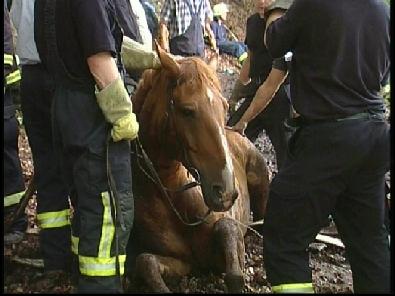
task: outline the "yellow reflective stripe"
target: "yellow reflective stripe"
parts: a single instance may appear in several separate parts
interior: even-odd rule
[[[7,85],[10,85],[20,80],[21,79],[21,75],[19,70],[15,70],[6,77],[6,81]]]
[[[116,276],[116,257],[106,258],[100,258],[88,257],[79,255],[79,267],[81,274],[89,276]],[[126,259],[126,255],[119,255],[120,275],[124,275],[124,266]]]
[[[103,206],[103,219],[101,235],[99,246],[98,255],[99,258],[110,258],[111,247],[115,232],[115,228],[111,213],[111,209],[110,196],[108,192],[102,192],[101,194]]]
[[[12,54],[8,54],[4,53],[4,63],[5,65],[9,65],[12,66],[13,64],[13,56]]]
[[[247,58],[248,54],[249,53],[245,52],[243,54],[239,56],[238,61],[241,62],[245,60]]]
[[[78,255],[78,250],[79,238],[72,235],[71,238],[71,248],[72,252],[76,255]]]
[[[314,291],[312,283],[296,283],[294,284],[286,284],[275,286],[272,287],[273,292],[276,293],[314,293]]]
[[[4,197],[4,207],[6,207],[14,205],[19,203],[25,192],[23,190],[22,192],[18,192],[11,195],[7,196]]]
[[[40,223],[40,227],[43,229],[48,228],[55,228],[62,227],[68,225],[70,225],[70,221],[69,214],[70,216],[70,211],[69,209],[65,209],[65,210],[54,212],[48,212],[37,214],[37,218]]]

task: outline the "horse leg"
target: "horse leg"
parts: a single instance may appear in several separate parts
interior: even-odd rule
[[[229,293],[241,293],[244,287],[244,275],[243,271],[244,263],[244,253],[245,249],[243,233],[237,223],[233,219],[225,218],[221,218],[214,224],[213,233],[214,250],[218,250],[219,253],[217,257],[220,268],[226,272],[224,280]]]
[[[171,277],[180,277],[185,275],[189,273],[191,269],[191,265],[189,263],[170,257],[165,257],[157,255],[147,253],[143,253],[138,256],[136,260],[135,271],[135,279],[138,277],[142,278],[148,286],[155,293],[172,293],[168,287],[165,283],[163,279],[163,275]]]

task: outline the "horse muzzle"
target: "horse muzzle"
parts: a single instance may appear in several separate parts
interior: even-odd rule
[[[225,184],[213,183],[212,182],[210,193],[210,197],[208,202],[206,199],[206,202],[210,208],[212,210],[216,212],[224,212],[229,210],[233,205],[238,196],[239,192],[235,186],[231,189],[226,188]]]

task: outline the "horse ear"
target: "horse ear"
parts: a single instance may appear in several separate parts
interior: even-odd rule
[[[176,79],[180,76],[181,72],[181,70],[180,66],[176,60],[173,56],[162,49],[158,43],[156,39],[155,40],[155,45],[156,51],[161,62],[163,69],[164,69],[169,73],[172,78]]]
[[[214,71],[215,72],[217,71],[219,55],[218,53],[213,53],[215,54],[212,54],[207,63]]]

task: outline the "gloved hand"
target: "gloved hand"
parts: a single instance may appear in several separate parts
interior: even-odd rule
[[[111,132],[111,136],[115,142],[125,139],[126,140],[134,140],[137,136],[139,126],[135,115],[132,111],[132,104],[120,76],[115,81],[102,90],[95,93],[99,105],[104,115],[105,119],[113,125]]]
[[[137,42],[126,36],[124,36],[121,48],[121,56],[125,67],[127,71],[139,69],[139,70],[154,69],[158,69],[162,66],[159,58],[156,52],[152,50],[147,49],[147,47]]]
[[[287,10],[292,5],[293,1],[294,0],[273,0],[271,4],[266,8],[265,14],[265,18],[267,19],[271,13],[273,11],[277,9]]]

